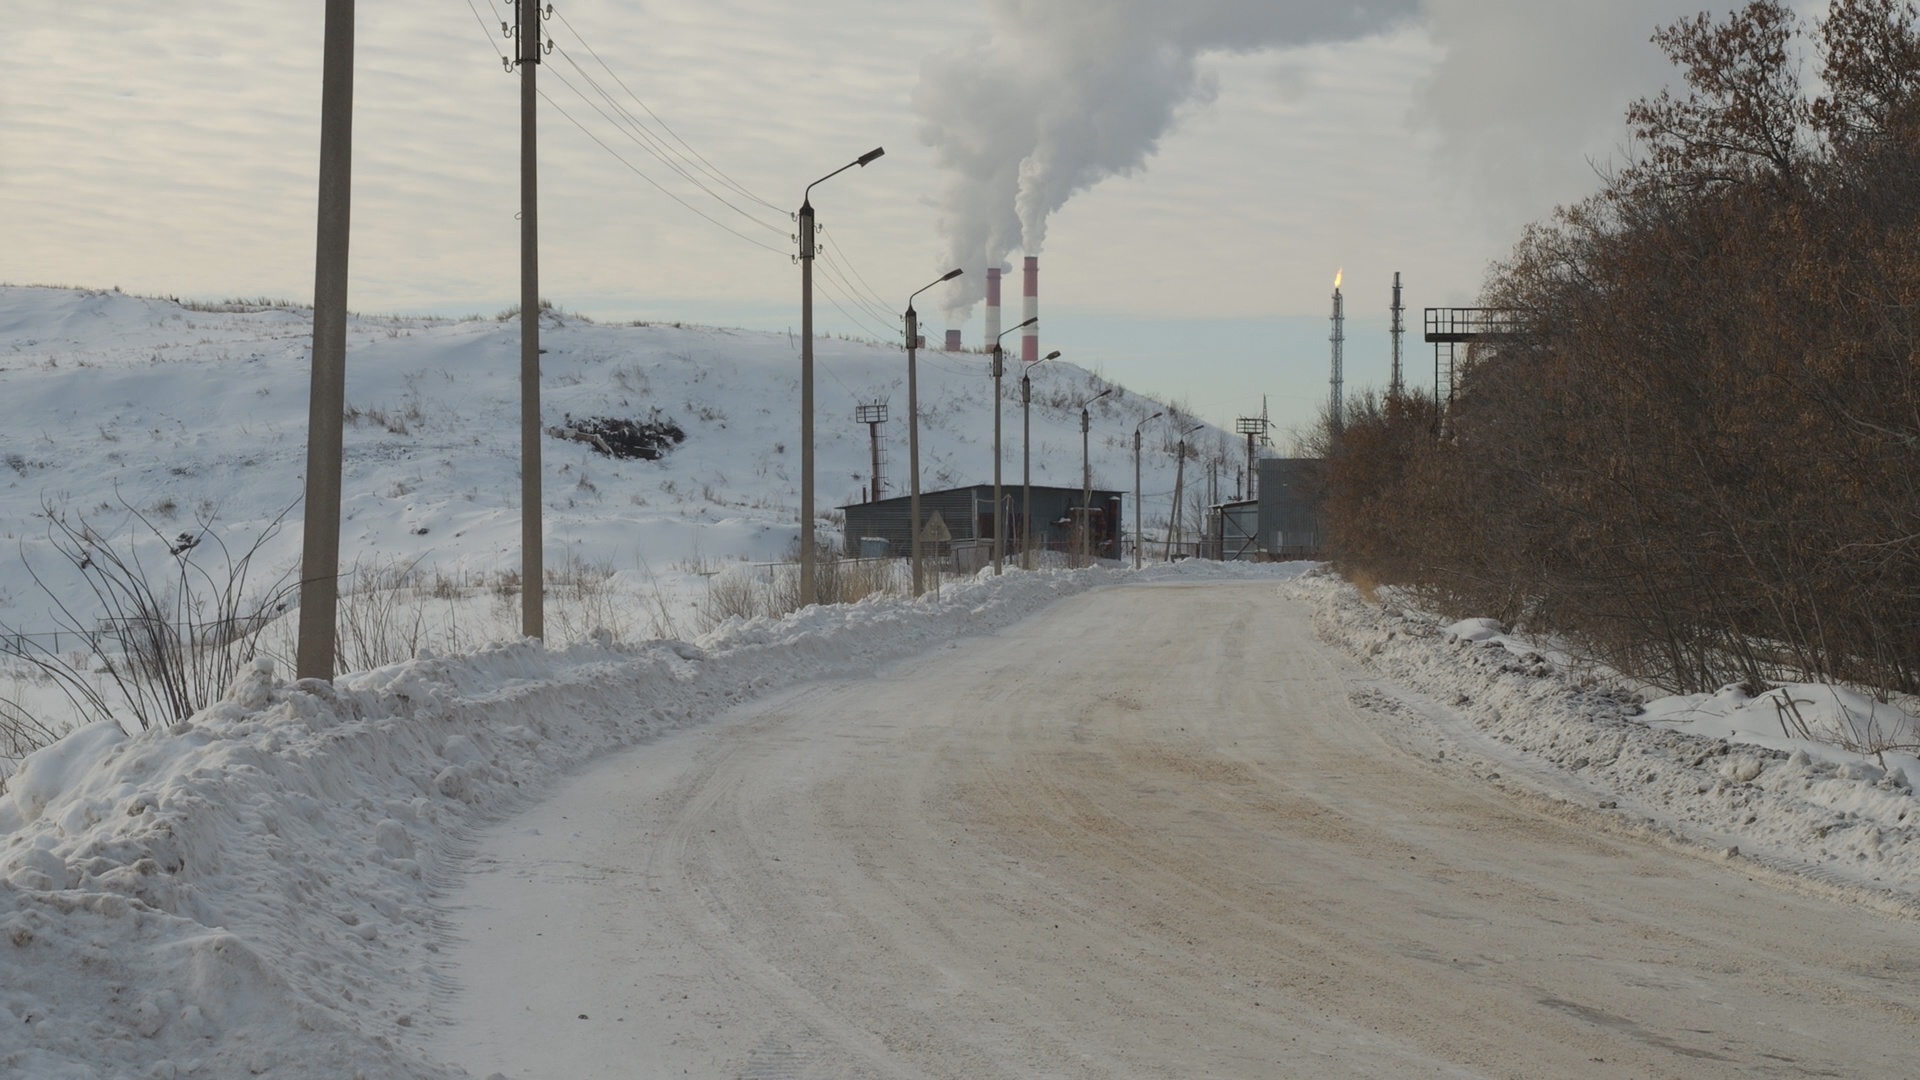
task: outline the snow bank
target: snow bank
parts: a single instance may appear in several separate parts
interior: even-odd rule
[[[1356,702],[1396,716],[1409,748],[1511,780],[1618,815],[1624,824],[1658,832],[1863,894],[1875,894],[1907,906],[1920,902],[1920,801],[1912,797],[1920,761],[1895,753],[1872,759],[1817,739],[1784,737],[1779,722],[1783,694],[1794,701],[1811,734],[1831,738],[1912,722],[1906,714],[1835,687],[1786,686],[1751,700],[1739,690],[1642,702],[1621,680],[1568,664],[1551,649],[1509,634],[1491,619],[1448,622],[1416,607],[1394,589],[1381,589],[1377,605],[1331,574],[1321,572],[1286,587],[1317,604],[1316,630],[1385,679],[1355,687]]]
[[[430,1017],[440,933],[432,898],[449,880],[471,828],[514,810],[591,757],[712,716],[737,702],[807,679],[860,674],[958,636],[1000,629],[1066,595],[1117,582],[1290,575],[1301,569],[1190,562],[1133,573],[1112,568],[986,575],[949,589],[939,603],[886,598],[727,625],[695,643],[665,641],[629,648],[603,640],[554,650],[530,641],[489,647],[467,657],[423,657],[328,684],[282,681],[265,665],[246,673],[225,700],[176,727],[128,736],[109,725],[93,725],[26,759],[0,798],[0,998],[14,1022],[0,1024],[0,1074],[42,1077],[202,1076],[437,1077],[458,1073],[427,1058],[414,1035]]]

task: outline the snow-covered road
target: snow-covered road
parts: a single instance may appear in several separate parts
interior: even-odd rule
[[[1740,867],[1598,830],[1572,810],[1501,793],[1470,776],[1397,750],[1375,730],[1385,719],[1348,703],[1353,664],[1315,638],[1307,605],[1266,583],[1173,584],[1085,592],[993,636],[960,641],[864,680],[815,684],[743,705],[719,720],[604,759],[537,806],[483,835],[464,888],[449,898],[462,942],[449,965],[460,986],[438,1005],[437,1057],[516,1079],[608,1076],[1911,1076],[1920,944],[1909,924],[1749,879]]]

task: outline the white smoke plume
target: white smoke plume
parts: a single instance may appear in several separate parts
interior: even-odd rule
[[[941,197],[947,252],[942,264],[967,269],[947,298],[949,314],[962,313],[984,297],[984,268],[1001,265],[1012,250],[1038,255],[1044,243],[1048,217],[1074,195],[1106,178],[1142,169],[1184,104],[1208,93],[1196,61],[1207,52],[1245,52],[1362,38],[1385,30],[1419,10],[1416,0],[986,0],[990,25],[987,35],[926,59],[913,103],[921,119],[920,136],[946,177]]]

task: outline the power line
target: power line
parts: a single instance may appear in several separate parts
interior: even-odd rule
[[[834,290],[824,281],[816,282],[820,287],[822,292],[833,306],[844,316],[857,325],[877,341],[885,342],[889,336],[884,332],[875,331],[873,327],[847,309],[834,294]]]
[[[467,5],[474,16],[495,55],[505,63],[507,58],[504,52],[500,50],[491,27],[480,15],[472,0],[467,0]],[[488,0],[490,8],[498,16],[498,11],[492,7],[492,0]]]
[[[834,279],[845,291],[850,302],[861,308],[863,312],[879,321],[882,325],[899,324],[902,320],[902,316],[895,315],[861,297],[857,290],[847,278],[842,266],[825,256],[825,250],[821,249],[820,261],[822,270]]]
[[[792,253],[760,241],[733,228],[707,214],[658,183],[595,135],[543,91],[539,95],[560,114],[634,173],[668,197],[715,226],[757,247],[785,256],[790,257]]]
[[[847,259],[848,268],[866,289],[866,294],[870,297],[883,309],[887,309],[889,306],[887,301],[879,296],[851,264],[851,259]],[[819,231],[824,234],[829,233],[825,226],[820,226]],[[837,246],[837,236],[833,242]]]
[[[672,170],[706,194],[752,223],[777,235],[788,235],[785,228],[766,222],[721,195],[676,162],[663,154],[661,150],[671,150],[645,129],[610,96],[562,47],[559,52],[581,77],[617,112],[624,116],[632,127],[609,115],[556,70],[554,74],[592,108],[656,160]]]
[[[682,138],[620,79],[618,75],[598,54],[584,36],[572,27],[563,11],[556,11],[561,20],[616,83],[665,131],[701,164],[709,175],[746,198],[778,213],[786,214],[790,212],[759,197],[715,166]]]

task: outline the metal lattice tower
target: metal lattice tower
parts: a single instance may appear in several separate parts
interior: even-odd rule
[[[1390,398],[1404,395],[1403,362],[1404,309],[1402,299],[1401,272],[1395,272],[1392,295],[1391,316],[1391,338],[1392,344],[1390,378],[1388,394]]]
[[[884,484],[884,443],[879,427],[887,421],[887,402],[880,401],[875,403],[858,405],[856,411],[856,421],[869,425],[872,459],[870,498],[873,502],[883,498]]]
[[[1337,436],[1343,431],[1343,382],[1344,320],[1343,299],[1340,287],[1341,276],[1337,275],[1332,299],[1331,334],[1331,391],[1329,421],[1331,432]]]

